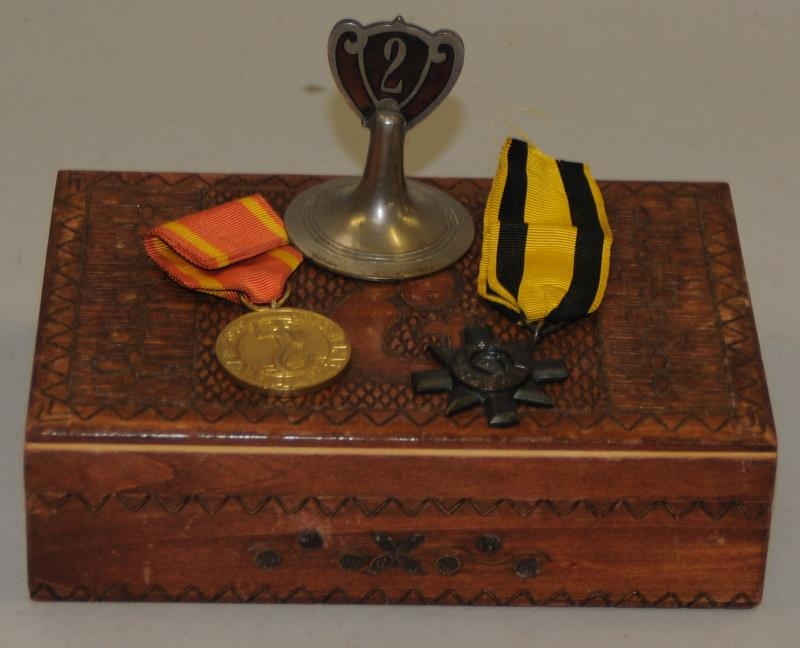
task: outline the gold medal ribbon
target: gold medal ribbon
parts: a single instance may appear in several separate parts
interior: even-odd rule
[[[286,280],[303,260],[301,253],[289,244],[283,221],[262,196],[254,195],[236,200],[159,225],[146,234],[144,245],[148,256],[175,281],[188,288],[215,295],[231,301],[247,301],[257,304],[269,303],[281,298]]]
[[[602,301],[608,277],[612,236],[600,190],[587,165],[554,159],[527,142],[516,139],[507,139],[502,149],[498,167],[485,207],[482,255],[478,279],[478,293],[503,310],[528,324],[536,322],[557,325],[596,310]]]

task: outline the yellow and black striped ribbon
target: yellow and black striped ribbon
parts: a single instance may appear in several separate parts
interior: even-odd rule
[[[541,322],[556,325],[595,311],[603,298],[608,277],[612,236],[600,190],[587,165],[558,160],[546,155],[528,143],[517,139],[508,139],[502,148],[497,173],[488,197],[484,217],[483,248],[478,280],[479,294],[509,314],[528,323]]]

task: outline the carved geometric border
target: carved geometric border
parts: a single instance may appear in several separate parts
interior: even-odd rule
[[[69,401],[69,370],[74,351],[74,329],[77,324],[82,240],[85,227],[86,203],[90,188],[107,186],[204,188],[235,180],[247,187],[275,181],[295,190],[315,180],[306,176],[213,176],[213,182],[197,174],[85,173],[71,172],[60,176],[55,205],[56,226],[51,233],[51,244],[59,253],[49,255],[40,336],[37,343],[36,388],[31,397],[29,421],[63,420],[64,409],[81,420],[87,420],[106,410],[124,421],[151,414],[165,421],[174,421],[190,415],[210,423],[220,420],[220,416],[206,417],[200,407],[172,408],[144,407],[133,411],[111,406],[102,406],[86,409],[73,406]],[[708,184],[604,182],[602,192],[610,198],[617,194],[633,195],[657,189],[667,195],[695,196],[703,224],[703,234],[709,254],[709,272],[713,279],[713,295],[737,406],[737,417],[748,421],[749,437],[740,429],[740,441],[762,439],[772,429],[753,318],[750,308],[732,212],[726,193],[715,194]],[[598,413],[589,419],[566,412],[542,414],[530,423],[544,435],[547,428],[557,423],[561,432],[582,431],[602,423],[611,432],[614,428],[630,434],[642,429],[652,434],[656,428],[672,436],[681,429],[698,426],[712,434],[725,428],[733,421],[723,418],[710,420],[690,414],[678,420],[668,420],[652,414],[637,415],[612,411]],[[354,409],[347,413],[316,411],[335,425],[357,420],[383,426],[399,418],[421,428],[444,416],[437,412],[409,412],[381,413],[379,422],[368,412]],[[93,432],[74,429],[62,432],[50,426],[48,436],[93,437]],[[303,416],[279,410],[294,427],[303,421]],[[491,442],[488,437],[459,437],[458,441]],[[468,425],[469,421],[459,421],[447,418],[448,423],[458,426]],[[535,438],[514,438],[515,443],[535,440]]]
[[[640,501],[623,499],[609,500],[593,500],[583,499],[563,501],[540,499],[529,501],[502,499],[483,501],[467,498],[452,500],[429,498],[413,501],[404,501],[391,497],[377,501],[354,497],[335,499],[310,496],[294,500],[276,496],[208,495],[201,494],[185,495],[139,493],[114,493],[91,497],[78,493],[38,493],[34,495],[51,511],[56,513],[72,502],[82,506],[87,512],[94,513],[113,503],[132,513],[141,512],[156,507],[171,515],[177,515],[189,507],[196,507],[208,515],[216,514],[225,507],[234,507],[251,516],[272,509],[286,515],[296,515],[311,509],[324,517],[334,517],[348,511],[355,511],[370,519],[393,510],[413,519],[425,511],[450,516],[459,513],[474,513],[483,517],[506,513],[525,518],[540,510],[562,520],[582,510],[598,520],[612,516],[626,514],[639,521],[656,511],[666,512],[673,520],[679,520],[694,512],[702,513],[715,522],[735,512],[751,521],[758,521],[768,514],[771,507],[769,502],[743,502],[739,500],[662,500]]]
[[[152,601],[175,602],[306,603],[356,604],[481,605],[510,606],[516,605],[576,607],[707,608],[752,608],[756,603],[748,594],[740,592],[728,600],[718,601],[709,593],[701,592],[690,598],[683,599],[673,592],[666,592],[657,598],[649,599],[636,589],[617,597],[605,592],[595,591],[584,597],[576,597],[562,589],[548,596],[537,597],[529,590],[520,590],[507,597],[501,596],[489,590],[481,590],[470,596],[463,596],[455,590],[447,589],[434,596],[426,595],[418,589],[408,589],[395,597],[376,587],[362,594],[352,594],[339,587],[318,595],[304,587],[298,587],[281,594],[267,586],[261,586],[250,592],[242,592],[230,585],[210,594],[194,586],[187,586],[179,592],[173,593],[158,585],[151,585],[139,592],[132,592],[123,584],[114,584],[98,592],[86,586],[77,586],[67,590],[61,590],[49,583],[37,581],[30,585],[30,595],[33,599],[63,601],[96,601],[119,600],[131,602]]]
[[[753,312],[751,308],[742,255],[731,207],[708,196],[696,198],[698,216],[701,224],[709,275],[714,279],[710,283],[722,349],[725,356],[735,400],[736,417],[758,422],[762,428],[773,428],[771,412],[763,406],[767,399]]]
[[[734,416],[720,418],[710,425],[700,417],[689,416],[682,420],[669,424],[656,417],[655,422],[668,429],[676,430],[692,419],[704,425],[711,431],[719,430],[738,420],[747,421],[759,437],[773,432],[774,426],[770,409],[755,325],[735,218],[727,185],[716,183],[630,183],[614,181],[603,183],[603,195],[608,199],[616,193],[631,195],[659,191],[668,197],[690,197],[694,199],[703,242],[711,295],[723,354],[734,399]]]

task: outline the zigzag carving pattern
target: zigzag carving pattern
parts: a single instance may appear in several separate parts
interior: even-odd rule
[[[762,416],[763,389],[763,375],[758,366],[752,359],[758,357],[760,352],[753,332],[754,328],[746,288],[743,284],[744,271],[740,249],[735,238],[731,237],[730,211],[723,205],[708,199],[698,202],[698,211],[708,252],[707,261],[710,275],[714,278],[711,287],[719,321],[721,340],[731,372],[731,384],[739,405],[749,415],[758,417]]]
[[[412,519],[424,512],[435,512],[447,517],[459,513],[475,513],[481,516],[508,513],[524,518],[540,510],[562,519],[581,511],[587,512],[596,519],[603,519],[616,514],[626,514],[635,519],[643,519],[655,511],[662,511],[677,521],[696,511],[715,521],[734,513],[753,521],[758,521],[770,511],[770,503],[746,503],[736,500],[705,501],[699,500],[678,502],[663,500],[640,502],[621,499],[603,502],[582,499],[564,502],[545,499],[530,501],[517,501],[509,499],[486,501],[463,499],[452,501],[430,498],[412,502],[404,502],[395,498],[389,498],[377,503],[370,503],[357,497],[349,497],[334,501],[317,497],[307,497],[293,503],[277,496],[247,497],[239,495],[188,495],[180,496],[143,493],[107,494],[97,498],[89,498],[79,493],[51,494],[39,493],[36,497],[54,513],[74,502],[88,511],[94,513],[113,503],[131,512],[139,512],[155,506],[172,515],[176,515],[188,507],[195,506],[212,515],[229,506],[239,507],[246,514],[255,515],[270,507],[288,515],[295,515],[310,509],[326,517],[334,517],[349,510],[356,510],[369,519],[395,510]]]
[[[205,341],[195,354],[197,365],[205,377],[186,398],[141,398],[112,402],[75,397],[75,351],[85,259],[84,245],[93,192],[162,196],[167,203],[175,196],[194,196],[205,205],[256,191],[262,191],[280,210],[298,192],[319,180],[309,176],[270,176],[85,173],[72,172],[61,176],[57,191],[32,395],[30,421],[43,423],[49,438],[96,438],[94,429],[75,426],[60,430],[58,423],[67,419],[90,422],[100,414],[117,421],[144,420],[155,423],[185,420],[199,431],[192,438],[219,437],[218,423],[225,421],[254,425],[276,416],[291,426],[291,435],[300,434],[312,413],[337,426],[342,424],[372,430],[383,440],[405,442],[407,435],[392,436],[391,427],[412,426],[416,431],[437,422],[460,442],[493,443],[482,427],[471,427],[481,413],[471,413],[456,419],[445,418],[441,401],[417,402],[402,384],[383,385],[354,375],[343,381],[341,401],[329,406],[327,391],[289,405],[262,400],[254,402],[245,390],[219,380],[208,360]],[[718,321],[732,407],[727,411],[645,411],[612,407],[602,374],[602,354],[596,319],[588,318],[558,337],[556,355],[566,356],[575,369],[574,380],[554,397],[566,406],[550,412],[535,412],[525,419],[525,432],[514,438],[512,444],[526,444],[555,436],[591,441],[593,434],[604,439],[636,436],[653,440],[702,439],[703,443],[762,443],[772,428],[754,328],[730,203],[721,185],[605,182],[602,187],[610,215],[618,205],[639,196],[660,200],[694,200],[707,254],[713,304]],[[478,214],[487,186],[479,180],[437,181]],[[398,339],[388,343],[401,356],[413,357],[435,331],[416,337],[402,317],[397,326]],[[222,323],[209,317],[201,296],[198,331],[210,338]],[[305,301],[316,299],[324,278],[309,275],[312,284],[299,287]],[[132,346],[125,370],[135,376],[142,353]],[[340,300],[350,289],[330,279],[330,296]],[[142,438],[141,433],[118,430],[114,439]],[[428,313],[422,325],[440,326],[439,316]],[[282,433],[257,431],[260,436],[279,440]],[[130,254],[130,241],[121,241],[120,254]],[[467,297],[457,308],[476,307]],[[473,253],[461,265],[475,262]],[[137,227],[149,225],[146,217]],[[102,370],[118,371],[113,365]]]
[[[235,586],[228,586],[209,594],[194,586],[189,586],[174,594],[154,584],[139,592],[132,592],[123,584],[115,584],[101,591],[94,591],[89,587],[77,586],[67,591],[60,591],[49,583],[37,582],[31,585],[31,597],[35,599],[63,601],[100,601],[115,600],[130,601],[199,602],[335,603],[354,604],[409,604],[430,605],[441,604],[510,606],[515,605],[577,607],[598,606],[602,607],[687,608],[745,608],[754,606],[754,600],[746,593],[739,593],[726,601],[718,601],[708,593],[701,592],[689,599],[682,599],[674,592],[667,592],[657,598],[649,599],[635,589],[621,596],[614,596],[597,590],[584,597],[575,597],[563,589],[548,596],[538,597],[529,590],[520,590],[509,596],[501,596],[489,590],[481,590],[470,596],[464,596],[452,588],[433,596],[427,596],[417,589],[408,589],[395,597],[376,587],[362,594],[350,593],[338,587],[319,595],[304,587],[297,587],[285,593],[278,592],[266,586],[259,587],[251,592],[240,592]]]

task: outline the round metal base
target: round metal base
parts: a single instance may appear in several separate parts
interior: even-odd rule
[[[347,276],[372,280],[399,280],[430,274],[451,265],[465,253],[474,239],[474,222],[466,209],[452,197],[430,185],[407,179],[407,201],[380,201],[364,204],[358,197],[359,178],[344,178],[323,183],[300,194],[289,206],[285,215],[285,223],[290,240],[307,257],[325,268]]]

